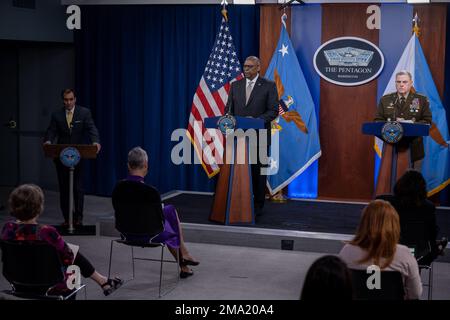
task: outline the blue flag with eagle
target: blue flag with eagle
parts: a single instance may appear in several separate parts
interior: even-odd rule
[[[290,39],[283,20],[280,37],[275,51],[265,75],[269,79],[275,81],[277,88],[279,100],[279,115],[272,123],[272,140],[270,166],[268,178],[268,186],[270,193],[274,194],[286,186],[303,172],[317,159],[321,156],[321,151],[314,103]]]
[[[447,186],[450,182],[450,149],[449,142],[450,138],[446,118],[445,110],[442,103],[434,82],[419,40],[417,36],[413,33],[393,73],[384,94],[391,92],[395,92],[395,77],[396,73],[402,70],[407,70],[412,74],[413,86],[416,91],[428,97],[432,114],[432,124],[430,130],[429,136],[424,137],[424,146],[425,156],[422,167],[422,173],[427,183],[428,196],[435,194]],[[378,155],[381,157],[382,141],[378,139],[375,146]]]

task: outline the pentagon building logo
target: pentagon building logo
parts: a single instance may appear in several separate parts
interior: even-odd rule
[[[330,66],[360,66],[367,67],[372,59],[373,55],[373,51],[363,50],[351,47],[342,48],[331,50],[325,50],[324,54]]]
[[[331,40],[325,43],[318,48],[314,56],[314,66],[318,74],[324,79],[335,84],[345,86],[354,86],[364,84],[373,80],[380,74],[384,66],[384,58],[382,53],[378,47],[365,39],[353,37],[339,37]]]

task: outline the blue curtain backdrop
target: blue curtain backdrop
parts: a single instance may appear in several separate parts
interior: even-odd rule
[[[82,28],[75,33],[77,103],[91,109],[101,137],[102,150],[96,161],[89,161],[86,172],[86,192],[109,196],[116,182],[127,175],[126,160],[128,149],[138,145],[146,149],[149,155],[149,174],[145,181],[152,184],[162,192],[173,190],[213,191],[215,179],[208,179],[200,165],[173,165],[171,159],[171,149],[177,142],[171,142],[171,133],[178,128],[187,128],[193,95],[197,87],[212,48],[221,18],[220,5],[173,5],[163,6],[154,5],[150,6],[82,6]],[[259,55],[259,6],[230,6],[228,10],[229,24],[240,62],[248,55]]]

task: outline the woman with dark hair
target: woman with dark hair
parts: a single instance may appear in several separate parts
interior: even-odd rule
[[[95,270],[91,263],[78,251],[76,255],[53,226],[38,224],[37,220],[44,208],[44,194],[39,186],[31,184],[25,184],[18,187],[12,191],[9,197],[9,204],[12,216],[16,218],[16,221],[7,222],[4,226],[1,233],[1,239],[6,240],[29,241],[44,241],[48,243],[56,249],[63,265],[67,268],[71,265],[77,265],[80,269],[82,276],[94,280],[102,289],[105,296],[110,294],[122,285],[123,281],[118,278],[109,279]],[[67,290],[66,281],[57,285],[52,289],[52,293],[62,293]],[[66,273],[66,280],[70,276]]]
[[[350,272],[345,263],[338,256],[326,255],[316,260],[309,269],[306,276],[300,298],[302,300],[352,300],[352,285]]]
[[[435,205],[431,201],[427,200],[426,182],[421,173],[414,170],[409,170],[398,180],[394,187],[394,195],[386,195],[377,197],[390,202],[396,210],[400,219],[401,233],[400,242],[404,243],[407,238],[412,236],[407,236],[408,226],[412,223],[416,223],[423,224],[425,229],[425,241],[430,244],[430,251],[419,257],[419,263],[425,265],[430,265],[439,255],[443,255],[448,241],[445,237],[440,240],[436,240],[439,228],[436,223]]]
[[[378,266],[381,270],[394,271],[399,271],[402,275],[405,292],[405,299],[419,299],[422,292],[422,285],[417,261],[411,253],[408,247],[398,244],[400,237],[400,227],[398,214],[394,208],[389,202],[382,200],[373,200],[363,211],[361,220],[353,239],[344,246],[339,255],[346,263],[350,269],[355,269],[366,270],[369,266],[374,265]]]

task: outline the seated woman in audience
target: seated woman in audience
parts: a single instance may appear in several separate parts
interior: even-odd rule
[[[159,192],[153,187],[147,185],[146,189],[155,200],[163,207],[162,212],[164,220],[164,230],[154,238],[144,235],[135,235],[127,234],[119,230],[123,238],[133,241],[156,242],[161,242],[167,244],[169,250],[175,258],[179,255],[179,262],[181,270],[180,275],[181,278],[186,278],[193,275],[193,271],[187,266],[197,266],[200,262],[193,258],[187,248],[184,241],[182,230],[177,211],[173,205],[169,205],[163,206]],[[113,191],[112,200],[116,215],[116,225],[117,223],[117,213],[123,211],[130,211],[137,204],[152,200],[150,199],[143,199],[143,197],[149,197],[149,194],[140,194],[139,192],[144,182],[144,178],[148,172],[148,156],[145,150],[139,147],[136,147],[128,152],[128,169],[129,173],[126,179],[118,183]],[[132,182],[124,184],[124,181]]]
[[[75,256],[71,249],[54,227],[47,225],[41,225],[37,221],[44,208],[44,194],[39,186],[31,184],[24,184],[13,190],[9,197],[9,204],[12,216],[16,218],[16,221],[7,222],[4,226],[1,233],[1,239],[5,240],[30,241],[44,241],[55,247],[60,257],[62,263],[66,268],[71,265],[77,265],[80,269],[82,277],[93,279],[102,289],[105,296],[110,294],[122,285],[123,281],[117,278],[109,279],[95,270],[91,263],[78,251]],[[69,290],[64,282],[56,286],[52,292],[56,294]],[[66,280],[69,275],[66,273]]]
[[[382,200],[373,200],[363,211],[361,220],[353,239],[344,246],[339,255],[347,264],[350,269],[365,269],[371,265],[377,265],[381,270],[394,271],[398,271],[402,274],[405,292],[405,299],[419,299],[422,292],[422,285],[417,261],[411,253],[408,247],[398,244],[400,236],[400,230],[399,217],[396,211],[389,202]]]
[[[346,264],[339,257],[331,255],[326,255],[316,260],[309,269],[306,276],[300,298],[302,300],[352,300],[352,287],[351,276]]]
[[[431,201],[427,200],[426,182],[421,173],[414,170],[409,170],[397,181],[394,187],[394,195],[385,195],[377,197],[388,201],[393,205],[399,215],[400,220],[401,232],[400,242],[408,237],[406,234],[408,226],[412,223],[422,223],[425,227],[425,239],[430,245],[430,251],[423,256],[418,258],[419,264],[430,265],[439,255],[443,255],[447,244],[447,237],[437,241],[437,234],[439,229],[436,223],[435,205]]]

